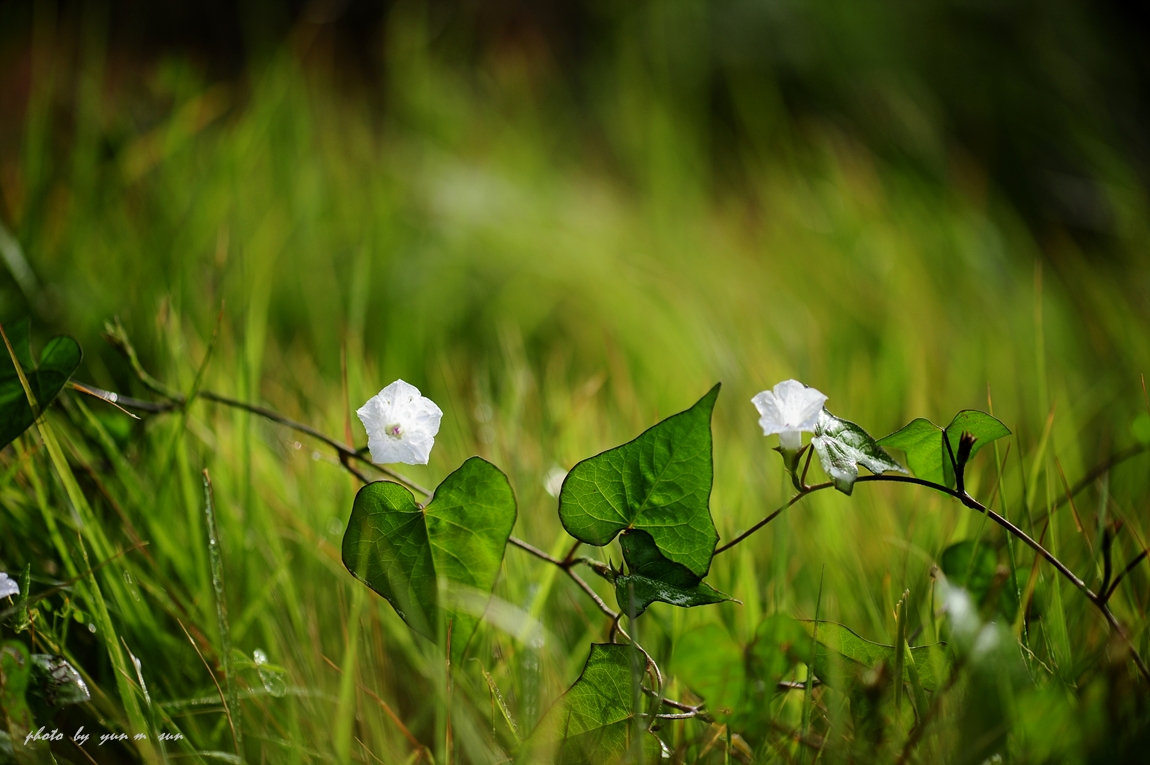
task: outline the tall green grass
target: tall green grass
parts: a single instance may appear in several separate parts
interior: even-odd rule
[[[40,283],[30,294],[3,280],[1,319],[32,312],[41,328],[73,333],[87,353],[81,379],[124,394],[149,395],[100,336],[105,322],[119,316],[155,377],[187,395],[202,370],[202,388],[266,406],[361,446],[355,408],[396,377],[414,383],[446,412],[431,464],[405,473],[430,486],[475,453],[507,471],[520,506],[517,535],[544,549],[566,549],[546,478],[687,406],[718,379],[724,384],[715,414],[715,525],[727,540],[787,499],[790,485],[756,425],[751,395],[792,375],[829,394],[828,408],[881,436],[919,415],[944,423],[960,408],[991,408],[1016,434],[993,458],[985,451],[967,485],[1028,532],[1050,520],[1045,542],[1093,587],[1100,578],[1098,518],[1123,520],[1114,558],[1124,564],[1149,541],[1147,456],[1118,465],[1076,500],[1084,531],[1064,505],[1060,468],[1071,483],[1148,429],[1140,374],[1150,366],[1143,190],[1113,191],[1130,224],[1101,257],[1066,238],[1038,242],[972,163],[956,151],[944,183],[886,163],[831,124],[793,124],[756,82],[732,94],[753,141],[738,148],[742,186],[730,186],[709,161],[707,126],[676,73],[652,67],[644,48],[617,39],[590,92],[591,127],[555,76],[512,54],[465,72],[442,61],[417,17],[398,14],[389,27],[386,110],[373,110],[310,61],[306,34],[235,84],[210,83],[182,59],[115,73],[97,25],[70,59],[52,45],[50,19],[34,41],[33,83],[21,148],[3,147],[3,210]],[[101,403],[69,394],[46,418],[70,471],[31,433],[0,455],[0,569],[15,573],[30,564],[39,589],[144,540],[94,578],[39,608],[36,645],[70,654],[92,679],[93,704],[61,714],[62,726],[117,731],[142,714],[152,728],[186,735],[155,758],[212,761],[236,750],[221,698],[189,635],[223,685],[223,645],[233,645],[246,762],[445,762],[447,700],[443,658],[343,569],[338,549],[357,483],[319,443],[257,417],[199,398],[186,411],[133,421]],[[1000,546],[1003,535],[954,502],[907,487],[861,485],[850,500],[827,492],[804,500],[734,552],[716,559],[709,582],[743,602],[687,611],[656,605],[643,620],[644,641],[673,677],[677,644],[704,625],[745,644],[766,614],[837,620],[874,641],[895,642],[895,605],[907,589],[909,629],[924,642],[939,634],[930,570],[947,544],[976,536]],[[497,762],[510,737],[481,671],[488,672],[525,731],[577,676],[591,642],[605,640],[608,626],[571,582],[511,548],[489,617],[455,675],[449,710],[459,762]],[[1036,591],[1043,615],[1025,635],[1034,688],[1013,709],[1011,747],[1022,759],[1079,761],[1128,730],[1104,697],[1137,685],[1117,643],[1080,595],[1040,565]],[[956,689],[919,747],[925,759],[962,751],[962,710],[979,703]],[[220,635],[201,475],[206,467],[214,485],[230,629]],[[759,756],[797,757],[803,694],[792,691],[769,702],[779,729]],[[1146,565],[1133,569],[1111,604],[1146,655]],[[668,735],[687,761],[723,762],[722,733],[688,721]],[[844,734],[848,717],[831,703],[807,711],[828,741]],[[283,691],[249,663],[257,648],[283,670]],[[86,752],[109,763],[129,755],[111,746]],[[141,662],[125,679],[122,648]]]

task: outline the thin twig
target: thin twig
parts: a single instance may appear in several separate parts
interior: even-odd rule
[[[1104,602],[1108,602],[1124,577],[1138,566],[1140,562],[1147,557],[1147,551],[1143,550],[1136,556],[1129,563],[1115,578],[1108,588],[1103,593],[1101,597]]]
[[[509,536],[508,543],[521,549],[547,562],[560,568],[567,568],[564,561],[554,557],[526,542],[513,536]]]
[[[349,463],[353,460],[368,465],[425,497],[431,497],[431,491],[386,466],[373,463],[366,455],[366,449],[353,449],[310,426],[291,419],[271,409],[230,398],[209,390],[200,390],[196,397],[252,413],[317,439],[335,451],[344,467],[366,483],[371,482],[368,477]],[[175,394],[166,402],[152,402],[120,395],[83,383],[84,391],[122,407],[160,414],[181,409],[187,404],[183,396]]]
[[[620,614],[616,612],[607,605],[590,586],[587,582],[580,577],[572,569],[566,568],[565,570],[568,575],[593,601],[602,613],[614,620],[619,618]]]
[[[1100,612],[1114,631],[1126,642],[1132,658],[1145,680],[1150,683],[1150,669],[1138,652],[1130,636],[1107,606],[1105,598],[1095,593],[1059,559],[1038,542],[1004,517],[983,505],[968,494],[933,482],[909,476],[887,475],[860,476],[855,483],[885,482],[890,483],[906,483],[925,487],[953,497],[969,508],[984,514],[1011,534],[1022,541],[1076,587]],[[832,487],[833,483],[828,482],[810,487],[791,498],[788,503],[771,514],[728,544],[716,549],[715,555],[734,546],[771,521],[784,510],[809,494]]]
[[[198,393],[200,398],[234,408],[244,410],[308,435],[319,440],[336,451],[342,460],[356,460],[372,467],[426,497],[430,497],[432,492],[388,467],[372,463],[370,459],[360,454],[358,450],[350,448],[312,427],[286,417],[268,408],[232,399],[208,390],[202,390]]]
[[[722,553],[738,544],[772,521],[785,510],[792,506],[806,495],[834,485],[829,483],[808,487],[803,491],[795,495],[786,503],[730,542],[715,549],[714,556]]]

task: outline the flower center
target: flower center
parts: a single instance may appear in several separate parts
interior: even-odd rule
[[[397,423],[393,424],[390,424],[385,427],[384,431],[387,436],[393,439],[398,440],[402,438],[404,432],[402,426]]]

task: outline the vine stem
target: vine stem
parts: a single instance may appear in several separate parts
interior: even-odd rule
[[[960,481],[958,491],[940,484],[909,476],[882,475],[860,476],[855,483],[885,482],[913,484],[937,491],[958,500],[967,507],[985,515],[1032,549],[1078,589],[1101,613],[1109,625],[1125,642],[1135,663],[1144,679],[1150,684],[1150,668],[1138,652],[1131,637],[1121,625],[1107,604],[1108,592],[1096,594],[1058,558],[1021,529],[971,496],[961,482],[962,470],[956,470],[956,478]],[[199,390],[198,397],[257,415],[317,439],[336,451],[342,465],[364,483],[369,482],[368,476],[350,464],[352,460],[367,464],[429,499],[432,492],[388,467],[374,464],[361,451],[350,447],[305,424],[291,419],[271,409],[237,400],[206,390]],[[124,335],[113,340],[127,350],[134,369],[146,386],[168,399],[168,403],[158,406],[150,402],[139,401],[85,385],[86,391],[119,405],[153,411],[182,408],[189,402],[182,395],[166,391],[142,369]],[[509,543],[563,570],[596,604],[600,611],[617,622],[619,614],[609,607],[573,569],[577,563],[589,561],[574,557],[580,543],[575,544],[563,561],[555,558],[522,540],[510,536]],[[784,511],[808,495],[832,487],[832,481],[810,486],[800,481],[800,491],[787,502],[730,542],[715,549],[714,556],[734,547],[768,524]],[[1071,497],[1111,467],[1145,451],[1146,447],[1135,447],[1118,454],[1094,469],[1070,490]],[[950,449],[949,439],[944,439],[945,446]]]
[[[374,463],[367,457],[367,448],[355,449],[306,424],[291,419],[272,409],[230,398],[208,390],[198,389],[199,377],[191,398],[165,387],[144,369],[118,318],[116,324],[106,326],[105,337],[125,355],[138,378],[147,388],[165,400],[159,403],[126,397],[88,385],[73,386],[120,408],[126,407],[156,413],[185,409],[197,397],[257,415],[317,439],[335,451],[342,466],[364,484],[372,482],[369,477],[351,464],[352,460],[367,464],[398,482],[419,493],[429,502],[434,493],[388,467]],[[509,535],[508,543],[560,568],[595,604],[600,611],[612,620],[612,638],[616,630],[630,641],[647,658],[648,666],[657,679],[660,703],[676,708],[691,710],[691,716],[700,714],[699,710],[662,697],[663,677],[658,665],[646,650],[619,627],[620,614],[609,607],[587,582],[573,570],[576,565],[583,563],[605,576],[608,568],[585,557],[575,557],[581,542],[576,541],[563,560],[556,559],[533,545]]]
[[[917,485],[937,491],[958,500],[967,507],[985,515],[1028,546],[1077,588],[1101,613],[1109,625],[1126,643],[1132,658],[1144,679],[1150,684],[1150,669],[1138,652],[1131,637],[1118,621],[1107,605],[1106,593],[1096,594],[1057,557],[1015,524],[976,500],[965,491],[959,491],[940,484],[909,476],[885,475],[860,476],[855,483],[901,483]],[[730,542],[716,549],[715,556],[731,549],[772,521],[785,510],[810,494],[834,487],[832,481],[810,486],[803,485],[800,491],[784,504]]]
[[[268,408],[237,400],[209,390],[199,390],[198,398],[251,413],[314,438],[334,450],[345,468],[366,484],[372,480],[349,463],[353,461],[368,465],[425,497],[430,497],[433,492],[386,466],[373,463],[363,451],[351,448],[309,425],[296,421]],[[182,395],[172,394],[167,402],[157,403],[119,395],[87,384],[75,386],[84,392],[121,407],[154,413],[162,413],[182,409],[188,403]]]

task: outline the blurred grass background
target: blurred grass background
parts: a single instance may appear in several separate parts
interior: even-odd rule
[[[119,316],[155,376],[188,392],[224,307],[203,387],[273,408],[357,444],[364,440],[353,409],[396,377],[414,383],[446,412],[430,466],[405,472],[431,486],[476,452],[508,472],[521,507],[516,534],[545,549],[565,548],[546,478],[690,405],[717,380],[715,524],[727,540],[788,498],[789,485],[756,425],[751,395],[791,376],[827,392],[830,409],[881,436],[919,415],[943,424],[960,408],[989,408],[1015,432],[996,506],[1029,530],[1072,482],[1111,453],[1150,437],[1141,375],[1150,364],[1143,54],[1135,46],[1141,21],[1107,5],[950,3],[648,3],[629,5],[271,3],[158,10],[139,4],[16,2],[0,10],[0,221],[11,234],[0,275],[0,319],[32,315],[39,339],[67,331],[86,349],[80,379],[123,394],[146,395],[123,359],[100,338],[105,322]],[[175,620],[189,626],[213,666],[220,662],[200,482],[203,467],[215,480],[234,645],[283,667],[289,694],[275,697],[247,670],[243,721],[249,761],[411,761],[420,754],[382,704],[442,759],[442,667],[384,603],[351,580],[337,554],[356,485],[317,444],[251,416],[199,400],[187,413],[132,422],[100,404],[70,397],[53,413],[100,528],[71,510],[32,437],[4,453],[2,569],[63,580],[59,550],[42,532],[45,512],[109,549],[150,542],[100,573],[120,637],[142,663],[152,714],[190,736],[179,755],[232,747],[210,677]],[[814,495],[713,567],[710,582],[744,602],[685,612],[652,608],[647,640],[671,674],[679,638],[706,623],[745,643],[767,613],[811,617],[825,564],[821,614],[875,640],[893,642],[893,605],[908,587],[916,620],[932,634],[931,565],[946,544],[976,535],[979,521],[954,504],[901,487],[865,486],[852,499]],[[505,607],[475,641],[454,702],[460,757],[497,762],[481,666],[494,675],[526,730],[578,673],[589,643],[607,630],[574,586],[512,549],[496,594]],[[1095,694],[1108,649],[1106,628],[1080,597],[1044,572],[1040,595],[1065,613],[1042,623],[1030,646],[1049,672],[1042,716],[1014,715],[1017,750],[1087,758],[1110,733]],[[1127,523],[1115,546],[1125,562],[1150,540],[1146,457],[1118,467],[1081,505],[1085,534],[1066,511],[1053,514],[1049,543],[1092,587],[1101,575],[1095,536],[1098,514]],[[105,653],[64,616],[42,638],[68,648],[106,695],[74,718],[115,729],[125,715]],[[1133,571],[1113,604],[1147,654],[1145,565]],[[1072,719],[1056,745],[1033,734],[1052,714]],[[997,472],[983,456],[975,496],[990,496]],[[547,638],[520,640],[532,615],[543,617]],[[960,728],[933,741],[945,753]]]

